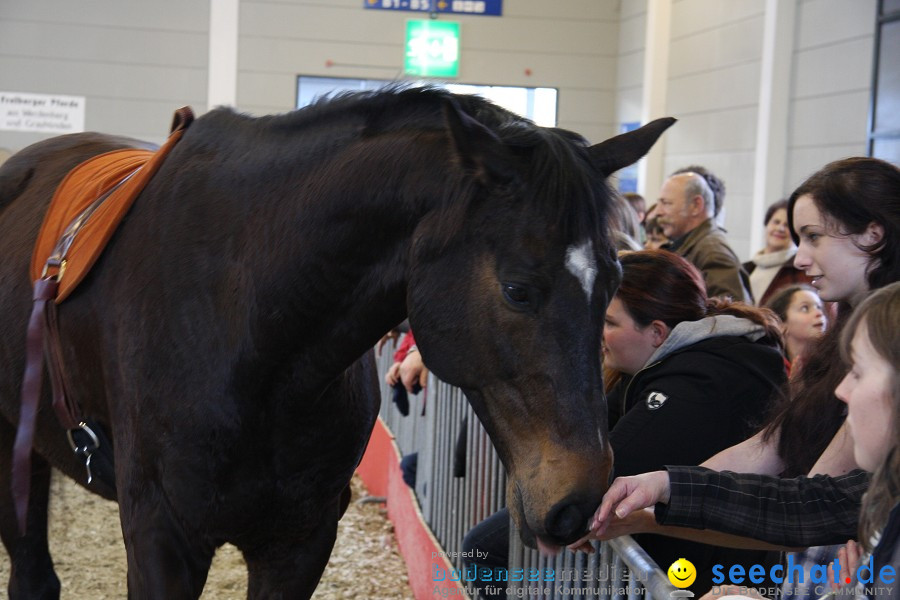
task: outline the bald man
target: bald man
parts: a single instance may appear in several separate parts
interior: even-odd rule
[[[660,191],[656,214],[666,236],[671,241],[662,247],[679,254],[694,264],[704,276],[708,296],[726,296],[738,301],[752,303],[748,277],[736,255],[727,243],[724,230],[713,222],[715,206],[713,192],[704,178],[692,171],[672,175],[664,183]]]

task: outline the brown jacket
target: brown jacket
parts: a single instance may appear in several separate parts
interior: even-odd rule
[[[708,219],[677,241],[671,242],[664,247],[678,253],[696,266],[702,273],[706,282],[708,296],[729,296],[736,301],[743,301],[749,304],[753,302],[748,276],[737,256],[727,243],[725,230],[713,224],[712,219]]]

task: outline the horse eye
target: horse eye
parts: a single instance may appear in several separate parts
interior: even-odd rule
[[[530,305],[530,299],[528,289],[522,286],[504,283],[502,286],[503,297],[512,305],[516,308],[528,308]]]

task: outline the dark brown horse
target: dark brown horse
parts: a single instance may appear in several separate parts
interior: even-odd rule
[[[379,337],[409,314],[425,361],[441,379],[463,388],[496,445],[510,475],[509,506],[528,543],[564,544],[578,538],[606,488],[610,463],[598,354],[603,313],[620,274],[606,227],[607,175],[641,157],[672,120],[664,120],[592,147],[571,132],[538,127],[480,99],[430,89],[395,89],[336,98],[287,115],[252,118],[220,108],[193,123],[140,196],[86,280],[58,308],[64,363],[74,399],[112,441],[115,477],[86,483],[84,463],[70,449],[45,397],[38,420],[32,464],[32,488],[26,535],[17,532],[9,489],[10,453],[19,411],[26,324],[31,307],[30,253],[51,194],[66,172],[91,155],[140,143],[88,132],[43,141],[15,154],[0,170],[0,484],[0,533],[13,562],[9,591],[13,598],[58,598],[59,587],[47,546],[47,503],[51,464],[106,497],[118,500],[127,553],[129,597],[167,599],[199,597],[216,547],[230,541],[242,551],[249,569],[250,598],[306,598],[312,593],[331,552],[344,491],[371,432],[379,401],[370,350]],[[90,548],[84,548],[85,568],[92,568]]]

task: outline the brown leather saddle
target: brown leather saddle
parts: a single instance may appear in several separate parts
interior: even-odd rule
[[[78,165],[68,173],[57,188],[46,214],[33,252],[30,271],[33,281],[55,277],[59,285],[55,301],[60,304],[85,277],[98,258],[137,196],[157,170],[194,118],[190,108],[185,107],[176,111],[169,139],[156,151],[130,148],[108,152],[92,158]]]
[[[156,152],[140,149],[115,150],[94,157],[80,164],[67,174],[55,191],[37,239],[30,267],[30,275],[34,282],[33,309],[29,322],[26,345],[26,366],[23,380],[21,406],[13,457],[12,488],[20,531],[24,536],[30,487],[31,453],[42,383],[45,354],[53,390],[53,407],[59,421],[66,430],[72,450],[85,460],[89,484],[92,478],[91,457],[101,452],[108,452],[111,465],[112,448],[100,449],[100,436],[84,421],[79,405],[67,392],[65,376],[61,357],[55,306],[65,300],[84,278],[99,257],[134,201],[194,119],[193,111],[187,106],[176,111],[169,138]]]

